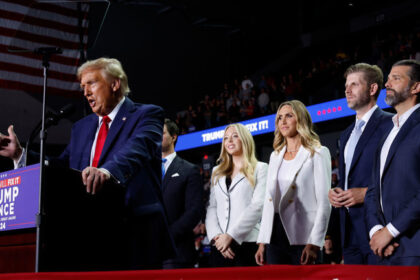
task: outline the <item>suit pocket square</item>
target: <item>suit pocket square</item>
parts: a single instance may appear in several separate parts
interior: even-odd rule
[[[181,176],[177,173],[175,173],[170,176],[172,177],[176,177]]]

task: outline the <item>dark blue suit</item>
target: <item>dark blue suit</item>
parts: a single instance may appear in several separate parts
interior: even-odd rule
[[[128,238],[131,257],[131,268],[153,268],[161,264],[163,260],[173,255],[173,246],[165,218],[161,190],[161,146],[163,126],[163,110],[158,106],[133,103],[130,99],[126,98],[111,125],[99,160],[98,167],[107,169],[118,181],[126,187],[126,194],[125,201],[129,224],[129,233],[131,238]],[[91,150],[98,124],[98,116],[92,114],[75,123],[72,129],[70,143],[57,160],[71,168],[82,170],[90,165]]]
[[[412,114],[403,125],[394,140],[390,148],[383,171],[382,178],[380,178],[380,155],[383,144],[388,134],[385,135],[381,142],[377,152],[374,173],[374,184],[369,187],[365,200],[366,208],[366,220],[369,231],[374,225],[381,225],[385,226],[390,222],[401,234],[394,240],[400,244],[392,256],[384,260],[384,263],[395,265],[420,265],[420,107],[412,113]],[[382,195],[383,211],[380,204],[380,192],[379,188],[381,188]],[[417,260],[412,263],[413,259]]]
[[[373,113],[368,122],[356,146],[352,160],[348,176],[348,189],[367,187],[371,184],[372,176],[372,168],[374,161],[374,157],[378,144],[385,132],[389,130],[392,126],[392,114],[383,111],[378,107]],[[376,259],[370,249],[368,232],[367,234],[364,218],[364,204],[359,204],[353,206],[348,209],[344,207],[340,208],[340,221],[341,241],[343,249],[344,261],[347,264],[374,264]],[[339,167],[340,181],[338,186],[344,190],[345,182],[345,172],[346,168],[344,160],[344,149],[354,127],[355,123],[353,123],[341,134],[340,141],[340,152]]]
[[[164,268],[182,268],[193,267],[197,260],[197,253],[195,249],[195,237],[193,231],[194,227],[199,223],[203,213],[203,186],[201,176],[198,167],[181,158],[176,156],[166,171],[163,181],[163,196],[164,202],[168,215],[168,220],[171,232],[175,242],[177,250],[177,257],[165,262]]]

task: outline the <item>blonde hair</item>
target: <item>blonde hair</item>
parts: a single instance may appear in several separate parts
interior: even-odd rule
[[[359,64],[352,65],[348,67],[343,77],[347,79],[348,75],[349,75],[353,73],[359,73],[359,72],[363,73],[363,78],[367,83],[368,89],[373,84],[377,84],[378,87],[376,91],[374,97],[376,101],[378,97],[382,88],[383,82],[383,73],[381,69],[376,65],[372,65],[365,63],[357,63]]]
[[[123,95],[127,96],[130,91],[128,84],[128,80],[127,76],[122,67],[121,63],[117,59],[111,58],[98,58],[98,59],[87,61],[80,66],[77,71],[77,76],[79,80],[80,80],[83,73],[87,70],[91,70],[93,69],[98,70],[102,70],[107,78],[113,77],[112,78],[120,80],[120,91]]]
[[[279,107],[276,115],[275,122],[275,135],[273,143],[273,147],[276,152],[278,152],[287,144],[285,139],[281,133],[278,126],[279,116],[281,108],[285,106],[290,106],[296,119],[297,123],[296,128],[301,140],[301,144],[307,149],[311,152],[311,156],[313,156],[315,152],[315,149],[321,146],[320,141],[318,136],[313,129],[313,125],[311,117],[304,104],[297,100],[283,102]]]
[[[254,172],[256,168],[257,162],[258,162],[255,155],[255,144],[252,136],[248,129],[243,125],[238,123],[228,125],[225,129],[225,133],[230,127],[234,127],[238,134],[242,144],[243,158],[243,165],[240,171],[242,172],[254,188],[256,183],[255,181]],[[220,177],[225,176],[231,175],[233,171],[233,163],[232,156],[226,151],[225,146],[225,138],[223,138],[221,152],[217,162],[219,165],[215,168],[213,172],[211,181],[213,186]]]

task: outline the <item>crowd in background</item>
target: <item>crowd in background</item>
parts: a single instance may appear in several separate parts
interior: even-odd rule
[[[414,33],[390,33],[359,45],[347,50],[343,48],[339,49],[328,57],[309,60],[299,66],[296,71],[262,75],[257,78],[246,76],[241,80],[236,79],[230,83],[225,82],[220,93],[213,95],[205,95],[203,100],[194,106],[190,104],[187,109],[178,113],[176,122],[180,125],[182,134],[270,114],[276,113],[279,105],[282,101],[297,99],[309,105],[344,97],[344,81],[343,74],[348,66],[356,62],[362,61],[378,65],[382,70],[386,80],[392,65],[397,60],[410,58],[420,60],[420,32]],[[320,261],[324,263],[342,263],[342,252],[338,241],[334,240],[338,234],[329,230],[326,239]],[[205,226],[201,224],[194,229],[197,236],[196,245],[200,255],[198,266],[203,267],[208,266],[208,259],[210,252],[210,243],[205,237]],[[331,164],[332,168],[331,188],[337,187],[339,179],[338,171],[338,158],[332,154]],[[205,185],[205,191],[208,195],[210,184],[210,172],[204,170],[202,173]]]
[[[252,77],[245,75],[242,80],[236,79],[230,82],[225,82],[220,91],[213,94],[206,94],[198,104],[190,104],[186,109],[177,113],[176,121],[183,134],[249,119],[265,115],[276,113],[278,105],[283,101],[297,99],[308,105],[314,104],[344,97],[343,88],[343,73],[348,66],[361,61],[377,65],[383,70],[385,78],[393,62],[405,58],[420,59],[420,32],[416,33],[388,33],[364,40],[360,40],[358,44],[352,44],[352,47],[340,48],[321,56],[312,53],[304,54],[299,58],[299,62],[289,66],[278,72]]]

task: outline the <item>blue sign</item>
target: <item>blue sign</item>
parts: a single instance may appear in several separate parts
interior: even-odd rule
[[[180,151],[191,149],[214,144],[221,143],[224,135],[224,131],[227,125],[191,133],[179,136],[175,150]],[[312,118],[313,123],[321,122],[354,115],[355,115],[355,111],[348,108],[346,98],[335,100],[318,104],[307,106],[307,108]],[[270,115],[241,122],[244,125],[249,129],[252,135],[256,135],[275,132],[275,118],[276,114]],[[389,108],[390,106],[385,103],[386,90],[383,89],[378,98],[377,103],[380,108]]]
[[[0,231],[19,229],[28,228],[32,228],[36,226],[36,214],[38,213],[39,191],[39,183],[40,165],[36,164],[22,168],[1,173],[0,174]]]

